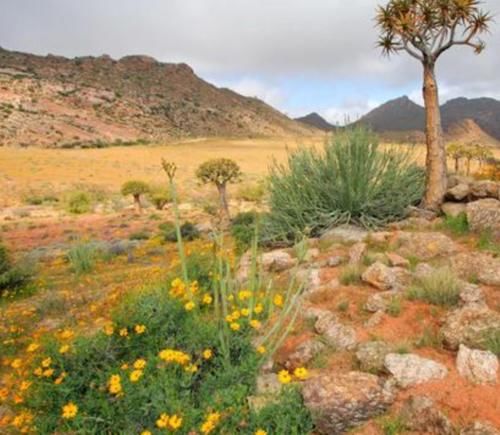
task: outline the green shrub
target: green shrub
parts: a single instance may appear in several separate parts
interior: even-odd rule
[[[461,283],[451,269],[447,268],[441,268],[433,271],[427,275],[419,279],[408,291],[408,297],[413,300],[421,300],[431,304],[443,306],[454,306],[458,304],[461,287]]]
[[[482,250],[489,251],[496,255],[500,255],[500,244],[496,242],[491,231],[486,230],[486,231],[481,232],[477,245],[478,249]]]
[[[251,245],[253,239],[255,235],[255,226],[257,223],[258,214],[255,212],[245,212],[237,214],[232,220],[231,227],[231,234],[235,240],[236,248],[238,253],[242,253],[249,249]]]
[[[67,254],[67,258],[70,264],[72,270],[78,275],[88,273],[92,271],[94,267],[98,252],[98,250],[95,244],[90,242],[86,242],[77,244],[70,249]]]
[[[0,296],[3,296],[7,294],[11,295],[16,294],[30,282],[33,272],[27,264],[19,265],[21,264],[14,264],[11,259],[5,246],[0,241]]]
[[[70,213],[77,214],[82,214],[87,213],[91,211],[92,205],[92,200],[89,194],[85,192],[81,191],[77,191],[70,193],[67,199],[67,209]]]
[[[238,198],[245,201],[258,202],[262,201],[265,195],[266,191],[265,181],[260,181],[255,183],[246,183],[241,185],[238,190],[237,195]]]
[[[446,216],[443,223],[444,228],[449,230],[454,234],[459,235],[463,235],[469,232],[469,226],[466,213],[461,213],[456,216]]]
[[[491,329],[487,331],[486,331],[484,335],[484,348],[490,351],[500,357],[500,330],[496,329]]]
[[[283,240],[292,241],[300,234],[306,232],[312,236],[317,236],[330,227],[341,223],[353,223],[368,227],[375,227],[406,216],[408,206],[419,202],[423,193],[424,185],[424,171],[411,162],[409,155],[403,152],[379,149],[377,138],[370,132],[362,127],[337,134],[325,145],[322,153],[310,148],[304,148],[290,153],[286,164],[274,163],[269,180],[270,192],[270,215],[266,226],[265,237],[271,240]]]
[[[341,272],[339,279],[342,285],[347,285],[356,284],[361,281],[362,270],[360,266],[356,265],[347,265]]]
[[[200,233],[196,226],[190,222],[185,222],[180,228],[182,238],[187,241],[191,241],[200,238]],[[160,224],[159,227],[163,234],[164,240],[170,242],[177,242],[177,237],[174,223],[167,222],[169,223]]]
[[[168,189],[160,187],[152,187],[148,195],[148,198],[153,205],[154,205],[157,210],[163,210],[167,204],[172,201],[171,195]]]
[[[143,240],[147,240],[151,237],[150,233],[146,230],[140,230],[129,235],[129,240],[135,240],[139,241]]]
[[[396,416],[394,417],[385,417],[380,420],[379,425],[383,431],[384,435],[398,435],[402,434],[407,433],[407,426],[400,416]]]

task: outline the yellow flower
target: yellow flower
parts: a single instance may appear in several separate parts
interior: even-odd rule
[[[63,345],[59,348],[59,352],[60,354],[64,354],[68,352],[70,348],[70,346],[66,344],[64,345]]]
[[[234,322],[230,324],[230,328],[234,331],[239,331],[240,329],[240,324],[236,322]]]
[[[36,343],[31,343],[27,348],[27,352],[32,352],[36,351],[39,347],[40,345]]]
[[[123,328],[119,330],[119,335],[123,337],[127,337],[128,336],[128,332],[127,328]]]
[[[193,310],[195,306],[194,302],[191,301],[187,302],[184,306],[185,310],[187,311],[191,311]]]
[[[198,367],[194,364],[190,364],[185,367],[185,371],[189,373],[194,373],[198,371]]]
[[[232,315],[227,315],[225,318],[225,320],[229,323],[233,322],[233,320],[234,320]]]
[[[249,299],[251,296],[251,292],[247,290],[241,290],[238,294],[238,296],[239,300],[243,301]]]
[[[143,431],[142,431],[140,435],[152,435],[151,431],[147,430]]]
[[[114,333],[114,327],[111,325],[106,325],[103,329],[105,335],[110,336]]]
[[[121,377],[118,375],[112,375],[108,383],[108,391],[112,394],[117,395],[121,393],[122,391],[121,381]]]
[[[73,337],[74,333],[71,329],[66,329],[62,331],[60,335],[62,339],[68,339]]]
[[[62,407],[62,417],[65,419],[72,419],[77,416],[78,410],[78,406],[71,402],[70,402]]]
[[[210,349],[205,349],[202,355],[205,360],[208,360],[212,358],[213,354],[212,350]]]
[[[265,346],[261,345],[257,347],[256,350],[259,354],[265,354],[266,352],[266,350]]]
[[[157,427],[161,429],[164,429],[168,427],[169,421],[169,417],[167,414],[163,413],[162,412],[159,419],[157,419],[156,424]]]
[[[250,310],[246,308],[242,308],[244,309],[241,309],[241,315],[245,317],[248,317],[250,313]]]
[[[52,361],[51,357],[48,357],[43,360],[42,359],[41,365],[43,368],[47,368],[51,365]]]
[[[203,304],[208,305],[210,305],[212,303],[213,299],[211,295],[207,294],[205,294],[202,300]]]
[[[258,429],[255,433],[255,435],[267,435],[267,431],[266,431],[262,429]]]
[[[278,378],[279,382],[283,384],[287,384],[291,382],[292,379],[290,373],[286,370],[281,370],[278,374]]]
[[[17,369],[21,367],[22,365],[22,360],[18,358],[12,361],[11,366],[12,368]]]
[[[215,428],[215,424],[211,421],[206,420],[200,427],[200,430],[202,434],[208,434],[214,430]]]
[[[39,367],[34,370],[34,374],[39,377],[42,376],[43,373],[43,369],[40,367]]]
[[[238,320],[240,317],[240,312],[237,310],[235,310],[231,315],[233,319],[234,320]]]
[[[20,386],[20,390],[23,391],[25,391],[29,389],[32,383],[33,382],[26,381],[22,381]]]
[[[59,385],[61,384],[66,376],[66,374],[64,371],[59,377],[55,379],[54,384]]]
[[[261,322],[259,320],[253,319],[250,322],[250,326],[255,329],[260,329],[261,325]]]
[[[180,428],[182,424],[182,417],[180,417],[175,414],[169,418],[169,425],[170,429],[174,430],[174,431]]]
[[[123,370],[127,370],[129,367],[130,366],[126,363],[122,364],[120,368]]]
[[[300,380],[304,380],[307,379],[308,375],[308,371],[307,369],[303,367],[299,367],[294,370],[294,376]]]
[[[262,304],[260,303],[255,306],[254,311],[256,314],[260,314],[263,310],[264,308]]]
[[[45,369],[47,370],[43,371],[43,377],[51,377],[53,375],[54,371],[53,369]]]
[[[274,296],[273,301],[274,305],[276,305],[278,307],[282,307],[284,302],[283,297],[283,296],[278,294]]]
[[[131,382],[136,382],[141,378],[143,374],[142,370],[135,370],[130,373],[130,377],[129,377]]]
[[[134,362],[133,367],[138,370],[144,369],[147,363],[146,364],[146,360],[141,358],[142,359],[138,359]]]
[[[4,388],[0,389],[0,400],[4,400],[8,397],[9,393],[9,390],[7,388]]]
[[[134,329],[137,334],[143,334],[146,330],[146,326],[141,324],[142,325],[137,324],[139,325],[135,325]]]

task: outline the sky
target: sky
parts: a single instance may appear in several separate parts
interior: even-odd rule
[[[217,85],[227,87],[248,96],[257,96],[292,117],[316,111],[333,123],[341,123],[346,119],[353,120],[387,100],[405,95],[421,104],[421,66],[418,61],[404,54],[389,58],[383,56],[376,47],[377,33],[373,20],[377,4],[383,4],[388,0],[0,0],[0,47],[43,55],[50,53],[69,57],[107,54],[115,58],[131,54],[146,54],[164,62],[185,62],[192,66],[200,77]],[[467,47],[456,47],[444,54],[439,61],[437,70],[442,102],[459,96],[472,97],[486,96],[500,99],[500,0],[484,0],[483,7],[498,17],[485,39],[488,48],[478,57]]]

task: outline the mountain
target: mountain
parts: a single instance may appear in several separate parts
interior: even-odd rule
[[[489,98],[480,98],[474,99],[459,98],[448,101],[440,107],[443,125],[443,129],[448,140],[458,140],[466,142],[477,141],[487,144],[497,145],[500,140],[500,101]],[[376,131],[391,138],[398,137],[407,141],[409,136],[419,140],[425,131],[425,112],[424,108],[410,100],[406,95],[385,103],[363,116],[357,123],[371,126]]]
[[[316,112],[314,112],[302,117],[295,118],[295,120],[309,126],[325,131],[333,131],[336,127],[328,122]]]
[[[228,89],[219,88],[199,78],[187,64],[161,63],[148,56],[127,56],[115,61],[110,56],[69,58],[51,55],[41,56],[10,51],[0,48],[0,145],[57,147],[98,146],[113,143],[156,142],[185,137],[228,136],[270,136],[309,135],[319,132],[313,128],[292,120],[260,100],[243,96]]]

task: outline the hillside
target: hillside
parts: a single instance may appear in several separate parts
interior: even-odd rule
[[[311,126],[318,129],[325,131],[333,131],[336,127],[327,121],[321,116],[317,112],[313,112],[305,116],[294,119],[295,120],[308,126]]]
[[[51,55],[45,57],[9,51],[0,48],[0,145],[58,147],[95,146],[112,143],[162,141],[182,137],[232,136],[271,136],[308,135],[314,133],[314,129],[292,120],[258,99],[245,97],[230,90],[216,87],[198,77],[188,65],[162,63],[146,56],[129,56],[116,60],[106,56],[69,59]]]
[[[448,140],[456,140],[466,142],[476,141],[491,145],[497,145],[500,138],[500,102],[490,98],[469,99],[465,98],[458,98],[449,101],[441,106],[441,112],[444,132]],[[425,113],[424,108],[410,100],[406,95],[399,98],[389,101],[374,109],[360,119],[357,123],[369,125],[376,131],[392,138],[408,139],[408,137],[421,138],[425,128]]]

